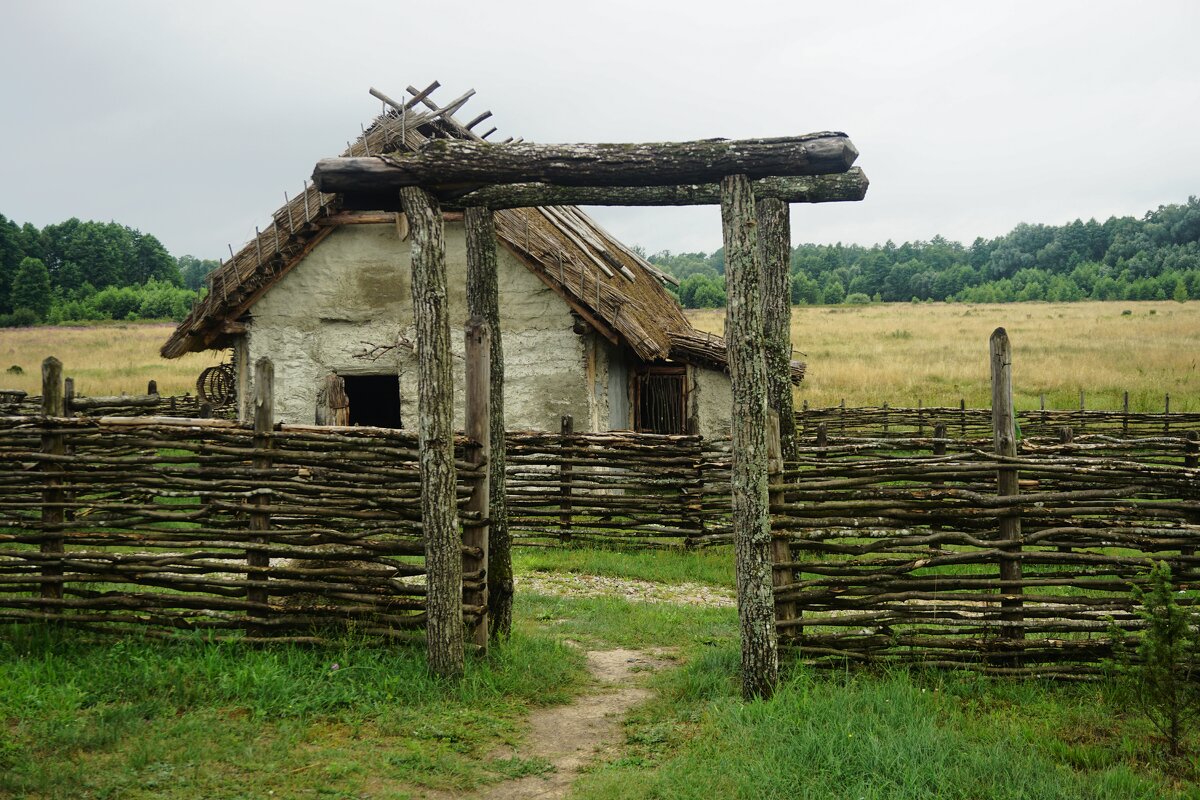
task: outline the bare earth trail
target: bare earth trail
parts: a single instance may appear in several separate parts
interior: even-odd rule
[[[518,798],[564,798],[584,766],[612,752],[623,741],[622,722],[627,712],[634,706],[650,697],[653,692],[641,685],[641,675],[667,665],[659,653],[620,649],[587,652],[588,669],[599,684],[598,692],[580,697],[568,705],[538,710],[529,715],[529,733],[518,747],[493,751],[491,758],[546,759],[555,769],[544,775],[532,775],[487,787],[474,796],[483,800],[510,800]]]

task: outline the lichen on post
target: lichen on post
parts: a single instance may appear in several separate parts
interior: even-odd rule
[[[728,298],[726,328],[733,399],[732,416],[732,460],[731,481],[735,560],[742,656],[742,688],[745,699],[771,696],[778,680],[778,655],[772,569],[766,438],[766,408],[767,384],[763,350],[763,328],[754,197],[746,175],[730,175],[721,180],[722,212]]]
[[[429,668],[434,674],[448,678],[462,677],[464,663],[461,536],[458,523],[451,409],[453,385],[445,255],[444,221],[437,200],[422,188],[406,187],[400,191],[400,197],[411,226],[412,294],[418,358],[418,422],[421,482],[421,506],[427,570],[427,614],[426,631]]]

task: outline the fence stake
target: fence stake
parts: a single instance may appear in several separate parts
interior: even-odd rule
[[[1123,436],[1128,436],[1129,414],[1129,392],[1125,390],[1123,400],[1123,409],[1122,430]]]
[[[990,339],[992,394],[992,418],[995,452],[1001,457],[1016,457],[1017,451],[1013,399],[1011,346],[1005,329],[1001,327],[994,331]],[[999,540],[1013,544],[1001,545],[1000,575],[1001,583],[1001,636],[1008,639],[1023,639],[1021,589],[1022,567],[1019,559],[1006,557],[1009,553],[1016,556],[1020,551],[1021,523],[1019,510],[1015,508],[999,515]],[[1019,495],[1018,472],[1015,468],[999,468],[997,472],[997,494],[1002,497]]]
[[[570,542],[572,538],[571,526],[572,522],[572,465],[569,460],[571,456],[571,449],[569,445],[569,438],[573,433],[573,415],[562,415],[560,423],[561,441],[560,439],[561,457],[559,476],[560,510],[559,538],[562,543]]]
[[[1185,444],[1185,453],[1184,464],[1186,468],[1194,469],[1200,466],[1200,432],[1194,431],[1189,431],[1187,435],[1187,440]],[[1181,547],[1180,553],[1184,556],[1193,556],[1195,553],[1195,547],[1190,545]]]
[[[1060,444],[1064,445],[1064,452],[1066,452],[1066,445],[1069,445],[1073,440],[1073,430],[1071,426],[1063,426],[1059,428],[1059,438]],[[1068,553],[1072,552],[1071,546],[1058,546],[1057,549],[1059,552]]]
[[[43,462],[42,471],[46,473],[46,487],[43,491],[43,505],[41,513],[42,531],[45,536],[40,545],[40,552],[45,555],[61,555],[66,552],[62,529],[65,516],[63,505],[67,496],[62,488],[65,466],[59,462]],[[42,412],[46,426],[51,424],[49,418],[65,416],[64,390],[61,363],[57,358],[49,357],[42,364]],[[48,610],[54,613],[61,613],[60,601],[63,597],[63,568],[61,559],[57,562],[47,561],[42,570],[41,598],[45,601],[54,601]],[[58,456],[66,455],[64,434],[44,433],[41,438],[41,453]]]
[[[918,399],[917,410],[917,415],[918,437],[923,436],[923,428],[924,426],[922,401]]]
[[[273,364],[270,359],[264,356],[255,363],[254,398],[254,453],[252,464],[256,471],[269,469],[271,465],[272,432],[274,427],[273,406]],[[266,607],[270,598],[267,585],[270,558],[266,553],[250,547],[246,552],[249,580],[251,584],[247,591],[247,601]],[[270,525],[269,496],[263,492],[255,496],[250,513],[249,528],[252,533],[251,544],[267,544]],[[260,618],[267,616],[267,608],[251,610],[248,616]],[[250,631],[263,634],[263,627],[251,624]]]
[[[933,435],[935,439],[932,450],[934,456],[938,457],[946,455],[947,449],[945,440],[947,437],[947,429],[944,423],[938,422],[934,427]],[[938,479],[930,482],[934,488],[944,486],[945,481]],[[940,524],[934,523],[931,527],[931,532],[936,533],[943,529]],[[931,552],[937,552],[940,548],[939,544],[933,542],[929,548]]]
[[[489,639],[488,590],[487,579],[489,544],[490,479],[489,462],[491,452],[490,409],[491,336],[490,325],[481,317],[472,317],[467,323],[465,335],[465,357],[466,363],[465,394],[466,400],[465,431],[471,443],[465,457],[480,473],[472,481],[472,489],[466,511],[480,518],[464,520],[463,544],[478,549],[480,555],[464,554],[463,562],[464,583],[477,582],[479,589],[467,592],[467,601],[482,609],[470,639],[485,653]]]
[[[1164,422],[1163,430],[1164,434],[1169,433],[1170,425],[1169,419],[1170,409],[1170,397],[1169,393],[1165,395]]]
[[[966,413],[965,398],[960,398],[960,437],[966,439]]]
[[[784,460],[778,414],[770,408],[767,412],[767,429],[766,434],[769,496],[768,508],[781,505],[785,502],[784,481]],[[776,590],[776,598],[780,588],[791,584],[794,580],[794,573],[791,567],[782,565],[789,564],[792,560],[789,540],[783,536],[775,536],[772,529],[773,585]],[[784,622],[796,618],[796,602],[792,600],[781,601],[776,599],[775,606],[777,622]],[[802,631],[791,627],[785,635],[789,637],[801,635]]]

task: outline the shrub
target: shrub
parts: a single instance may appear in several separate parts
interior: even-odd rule
[[[870,304],[871,298],[867,294],[860,292],[855,292],[846,296],[845,300],[845,304],[856,305]]]
[[[37,313],[30,309],[26,308],[18,308],[13,313],[0,315],[0,328],[30,327],[35,325],[40,321]]]

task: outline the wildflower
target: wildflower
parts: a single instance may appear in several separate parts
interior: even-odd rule
[[[330,670],[335,672],[339,670],[340,669],[340,665],[336,662],[331,665]]]

